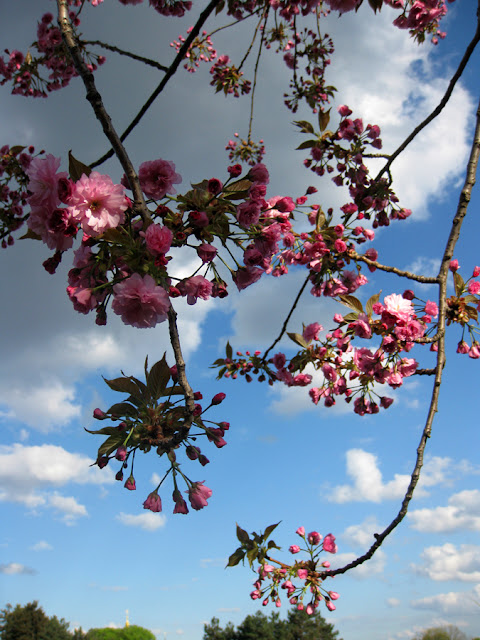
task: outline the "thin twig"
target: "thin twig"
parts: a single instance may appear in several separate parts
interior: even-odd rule
[[[344,573],[370,559],[382,544],[387,537],[405,517],[416,486],[420,476],[420,472],[423,465],[424,453],[427,441],[431,434],[433,420],[438,408],[438,400],[445,361],[445,338],[443,334],[438,341],[437,361],[435,371],[435,377],[430,404],[424,429],[417,450],[417,457],[408,488],[397,516],[392,521],[380,534],[374,534],[375,541],[366,553],[343,567],[328,572],[324,572],[319,576],[323,579]],[[450,261],[456,244],[459,238],[462,224],[467,212],[475,179],[480,153],[480,103],[478,104],[476,119],[476,127],[466,174],[464,186],[461,192],[457,209],[447,242],[438,276],[439,290],[439,331],[445,332],[447,282]]]
[[[266,24],[267,24],[268,14],[268,7],[266,11],[257,25],[257,31],[263,19],[264,22],[264,29],[262,30],[260,42],[257,56],[255,64],[254,75],[254,79],[251,96],[250,115],[249,119],[248,140],[250,143],[251,137],[253,120],[255,91],[257,86],[258,70],[260,60],[263,47]],[[255,38],[257,32],[255,32]],[[253,40],[252,43],[253,46]]]
[[[200,14],[199,18],[194,26],[166,72],[162,80],[141,108],[138,113],[122,134],[119,139],[123,142],[139,122],[164,88],[172,76],[174,75],[193,41],[199,33],[201,28],[215,8],[223,0],[211,0],[205,10]],[[113,150],[110,150],[89,166],[93,168],[103,163],[113,155]]]
[[[85,41],[81,40],[79,44],[86,45],[97,45],[101,47],[111,51],[131,58],[158,69],[165,72],[168,70],[168,67],[148,58],[138,55],[128,51],[123,50],[115,46],[96,40],[88,41],[90,40]]]
[[[429,277],[420,275],[404,270],[399,269],[395,267],[384,265],[376,261],[370,259],[365,256],[358,254],[355,250],[350,250],[349,255],[353,260],[363,262],[370,266],[374,267],[380,270],[392,273],[405,278],[423,283],[432,284],[438,284],[439,281],[438,277]]]
[[[286,330],[289,321],[293,313],[296,308],[301,296],[307,285],[309,281],[310,276],[308,276],[299,291],[287,316],[284,322],[281,330],[278,336],[270,346],[265,352],[262,358],[262,362],[265,362],[268,354],[282,338]]]

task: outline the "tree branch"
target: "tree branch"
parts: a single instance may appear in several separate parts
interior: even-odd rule
[[[198,35],[203,25],[216,7],[222,0],[210,0],[205,10],[201,13],[199,18],[169,67],[160,83],[141,108],[138,113],[119,138],[123,142],[139,122],[164,88],[170,79],[175,73],[193,41]],[[103,163],[113,155],[113,150],[110,150],[89,166],[93,168]]]
[[[97,40],[89,41],[87,40],[83,41],[83,40],[79,42],[83,45],[97,45],[102,47],[106,49],[131,58],[158,69],[165,72],[168,71],[168,67],[164,66],[157,62],[148,58],[138,55],[128,51],[123,50],[113,45],[108,44]]]
[[[470,156],[467,167],[465,183],[460,195],[457,209],[446,245],[438,277],[439,291],[439,333],[442,332],[438,344],[437,360],[432,395],[425,425],[417,450],[417,457],[408,488],[397,516],[392,521],[380,534],[374,534],[375,541],[365,554],[341,568],[319,574],[322,579],[344,573],[370,559],[389,535],[405,517],[419,479],[424,457],[424,452],[428,438],[430,438],[434,416],[438,409],[438,400],[445,361],[445,339],[444,335],[446,318],[446,305],[447,283],[450,262],[457,241],[459,237],[462,224],[467,212],[475,179],[480,153],[480,103],[479,103],[476,116],[476,126]]]

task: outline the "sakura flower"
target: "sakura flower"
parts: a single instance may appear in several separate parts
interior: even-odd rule
[[[334,537],[331,533],[326,536],[325,537],[323,543],[323,550],[330,553],[335,554],[337,551],[337,546],[335,543],[335,535]]]
[[[173,513],[188,514],[188,507],[179,490],[175,489],[172,496],[175,503],[175,507]]]
[[[113,311],[122,318],[124,323],[139,328],[153,327],[158,323],[166,320],[170,302],[167,292],[160,286],[156,285],[155,280],[149,275],[141,276],[135,273],[128,279],[114,286],[114,298],[112,304]]]
[[[61,158],[55,158],[53,155],[49,154],[43,158],[34,158],[31,162],[27,172],[30,181],[28,187],[31,194],[28,198],[29,205],[36,207],[45,207],[51,210],[55,208],[60,202],[58,194],[58,183],[61,178],[68,179],[67,172],[56,173],[61,163]]]
[[[179,283],[178,287],[182,294],[187,296],[187,303],[190,305],[196,304],[198,298],[208,300],[212,292],[212,283],[204,278],[203,276],[195,276]]]
[[[73,219],[80,223],[84,232],[92,236],[99,236],[108,229],[114,228],[123,223],[125,219],[124,213],[128,206],[128,202],[124,194],[124,187],[118,184],[114,185],[110,177],[94,171],[87,177],[84,173],[75,185],[75,189],[70,199],[68,208]]]
[[[145,195],[156,200],[163,198],[167,194],[175,194],[177,190],[172,186],[181,182],[182,180],[181,176],[175,172],[175,163],[157,158],[157,160],[144,162],[140,166],[138,175],[141,187]]]
[[[145,233],[145,239],[147,248],[154,256],[164,255],[168,252],[171,246],[173,235],[169,228],[158,224],[151,224],[147,229]]]
[[[207,500],[212,496],[212,490],[203,484],[204,481],[192,483],[194,484],[189,488],[188,493],[189,500],[193,509],[199,510],[207,506]]]
[[[157,492],[158,491],[153,491],[146,499],[143,504],[144,509],[148,509],[156,513],[162,511],[162,504],[161,499]]]

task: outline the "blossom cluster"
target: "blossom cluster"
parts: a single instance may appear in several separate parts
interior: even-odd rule
[[[64,47],[60,30],[53,22],[54,18],[51,13],[45,13],[37,26],[37,39],[33,44],[26,55],[17,50],[11,52],[6,50],[8,58],[0,57],[0,86],[12,81],[13,86],[12,93],[29,97],[47,97],[49,92],[60,89],[68,85],[72,79],[78,75],[73,63]],[[105,63],[105,57],[88,52],[84,45],[79,44],[80,50],[90,71],[96,70],[97,66]],[[80,20],[75,12],[71,11],[69,15],[72,22],[75,26],[79,26]],[[32,49],[38,51],[34,56],[31,52]]]
[[[178,383],[176,366],[170,368],[164,358],[148,370],[146,361],[145,368],[146,382],[142,383],[131,375],[105,381],[112,390],[129,394],[127,400],[113,405],[106,411],[96,408],[92,416],[97,420],[109,420],[118,424],[87,432],[108,437],[98,449],[97,465],[102,468],[115,461],[121,462],[115,477],[117,481],[124,481],[124,470],[130,467],[129,474],[124,484],[125,488],[131,491],[136,489],[134,470],[136,452],[148,453],[154,447],[158,456],[168,460],[168,469],[155,490],[150,493],[144,502],[144,508],[156,512],[162,511],[162,503],[159,491],[166,478],[171,476],[173,484],[174,513],[188,514],[188,507],[178,487],[179,478],[186,484],[188,498],[192,508],[198,510],[206,506],[213,492],[200,481],[193,481],[183,472],[178,459],[181,450],[189,461],[199,461],[202,467],[210,462],[197,445],[199,437],[204,436],[219,449],[227,444],[224,437],[230,426],[228,422],[212,422],[204,417],[209,408],[220,405],[226,397],[224,393],[217,393],[204,409],[199,402],[203,397],[199,391],[194,393],[195,404],[191,426],[187,421],[187,412],[182,390]],[[195,427],[199,432],[191,432]]]
[[[322,601],[330,611],[337,609],[333,602],[339,598],[338,592],[324,590],[323,581],[330,568],[330,561],[318,558],[322,552],[334,554],[338,551],[334,536],[330,533],[324,537],[316,531],[306,534],[304,527],[299,527],[296,532],[303,540],[304,548],[296,544],[292,544],[289,548],[290,553],[294,555],[304,552],[308,555],[308,560],[296,560],[292,565],[273,559],[270,551],[262,558],[258,568],[258,577],[254,583],[254,589],[249,596],[254,600],[261,600],[263,607],[273,602],[277,608],[282,604],[281,596],[284,591],[289,603],[304,611],[311,616],[316,610]],[[307,595],[310,601],[305,605]],[[278,548],[273,543],[270,548]]]

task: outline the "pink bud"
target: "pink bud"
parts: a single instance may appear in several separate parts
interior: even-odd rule
[[[136,486],[134,477],[131,474],[127,480],[124,485],[126,489],[131,490],[136,490]]]
[[[338,593],[333,591],[330,591],[328,592],[331,600],[335,600],[339,598],[340,597]]]
[[[296,532],[298,535],[303,536],[305,535],[305,528],[302,526],[297,529]]]
[[[326,606],[330,611],[334,611],[336,608],[336,606],[330,601],[326,601]]]
[[[309,543],[313,545],[318,545],[323,537],[317,532],[315,531],[309,533],[307,538]]]
[[[217,405],[221,403],[222,403],[226,396],[226,394],[224,393],[217,393],[212,399],[211,404],[213,405]]]
[[[289,551],[293,554],[297,554],[296,553],[300,552],[300,547],[297,545],[292,545],[289,547]]]
[[[127,455],[127,448],[123,445],[119,447],[118,448],[115,455],[116,459],[123,462],[126,459]]]
[[[449,269],[453,272],[457,271],[459,267],[459,264],[457,259],[454,259],[450,261]]]
[[[102,409],[96,408],[93,413],[93,417],[98,420],[102,420],[107,418],[106,414],[101,410]]]
[[[144,509],[148,509],[154,512],[162,512],[162,506],[161,499],[156,490],[155,492],[150,493],[146,500],[144,501],[143,505]]]

